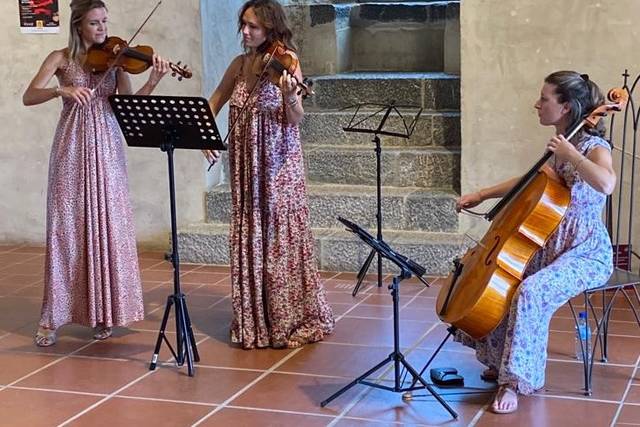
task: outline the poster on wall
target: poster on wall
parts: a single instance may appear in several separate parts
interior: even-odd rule
[[[20,28],[22,33],[59,33],[59,23],[58,0],[18,0],[20,20]]]

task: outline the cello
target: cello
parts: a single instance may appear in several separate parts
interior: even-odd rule
[[[523,279],[526,268],[535,255],[545,244],[562,221],[571,200],[570,190],[542,167],[554,153],[547,151],[536,163],[492,209],[483,216],[492,223],[481,241],[467,251],[461,260],[454,260],[454,270],[445,280],[437,298],[436,309],[440,319],[476,339],[484,337],[496,328],[509,310],[514,293]],[[621,111],[629,98],[626,89],[616,88],[609,91],[607,98],[611,103],[601,105],[592,111],[569,132],[566,138],[571,139],[583,127],[595,127],[601,118],[609,112]]]

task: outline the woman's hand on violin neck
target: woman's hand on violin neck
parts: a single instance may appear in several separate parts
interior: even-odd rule
[[[74,100],[77,104],[85,106],[89,104],[93,96],[93,92],[90,88],[82,87],[68,86],[70,87],[60,87],[58,90],[59,95],[64,98],[70,98]]]
[[[580,154],[573,144],[568,141],[563,135],[558,135],[551,138],[547,145],[547,149],[555,154],[556,158],[562,162],[567,161],[571,161],[580,155]]]
[[[461,196],[460,198],[456,200],[456,211],[459,212],[463,209],[469,209],[474,207],[480,204],[484,200],[482,196],[482,192],[478,190],[478,192],[466,194]]]
[[[155,87],[160,81],[170,70],[169,61],[163,58],[156,54],[153,54],[153,64],[151,72],[149,76],[148,83]]]
[[[294,99],[297,99],[297,93],[298,91],[297,86],[297,82],[296,78],[284,70],[280,78],[279,85],[284,98],[286,103],[290,103],[294,102]]]

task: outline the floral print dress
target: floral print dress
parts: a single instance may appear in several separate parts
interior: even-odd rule
[[[597,191],[584,181],[570,162],[559,162],[553,167],[571,191],[571,201],[564,218],[543,249],[539,251],[528,267],[526,277],[515,292],[509,312],[495,330],[482,339],[476,340],[459,331],[455,339],[476,349],[477,360],[498,372],[498,384],[511,384],[520,394],[530,394],[544,386],[550,320],[555,311],[573,297],[587,289],[605,284],[613,271],[612,248],[610,238],[602,220],[602,212],[607,196]],[[610,145],[603,139],[595,136],[583,135],[575,147],[585,156],[595,147],[603,147],[610,151]]]
[[[124,326],[144,318],[144,312],[132,208],[130,204],[124,142],[121,136],[119,126],[108,102],[108,96],[116,92],[116,71],[111,71],[97,90],[88,106],[80,106],[73,99],[65,98],[50,155],[48,180],[46,248],[44,282],[44,296],[39,325],[52,330],[71,322],[92,327],[101,325],[105,327]],[[60,86],[95,87],[105,74],[94,74],[85,70],[76,61],[71,61],[56,73]]]
[[[333,331],[334,319],[318,275],[314,253],[314,242],[310,227],[302,151],[298,126],[287,123],[280,88],[267,80],[259,82],[246,110],[240,115],[240,111],[251,90],[244,78],[238,76],[230,101],[229,124],[239,120],[230,138],[229,153],[232,199],[232,212],[229,238],[231,271],[233,320],[231,326],[231,340],[246,349],[261,347],[297,347],[306,343],[318,341]]]

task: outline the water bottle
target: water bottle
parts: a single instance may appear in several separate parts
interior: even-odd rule
[[[579,312],[578,323],[576,327],[575,347],[576,355],[576,359],[582,361],[583,357],[582,349],[584,348],[587,361],[591,353],[589,348],[591,339],[591,333],[590,328],[587,322],[587,312]]]

